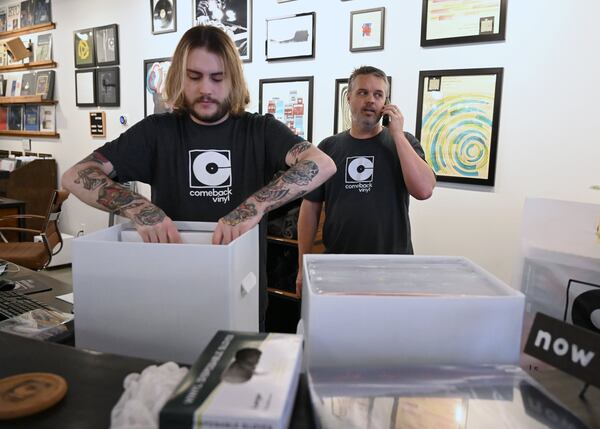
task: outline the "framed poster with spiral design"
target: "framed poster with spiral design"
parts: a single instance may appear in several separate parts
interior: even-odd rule
[[[436,174],[438,181],[494,186],[503,72],[503,68],[481,68],[477,69],[438,70],[420,71],[416,129],[416,137],[420,140],[426,155],[426,159]]]

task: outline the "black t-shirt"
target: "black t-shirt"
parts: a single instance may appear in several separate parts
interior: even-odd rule
[[[409,216],[409,196],[402,174],[401,166],[395,145],[388,129],[384,128],[377,136],[367,139],[355,139],[346,131],[326,139],[318,147],[333,159],[337,167],[337,172],[332,178],[316,190],[304,197],[311,201],[323,201],[325,205],[325,221],[323,231],[323,240],[327,253],[346,254],[413,254]],[[417,154],[424,160],[425,156],[419,141],[409,133],[404,133]]]
[[[196,124],[187,114],[167,113],[149,116],[132,127],[115,140],[98,149],[113,165],[119,182],[138,181],[152,185],[152,201],[174,220],[201,221],[216,221],[234,209],[249,196],[268,183],[276,172],[286,169],[285,156],[292,146],[304,140],[294,134],[283,124],[270,115],[262,115],[246,113],[240,117],[230,117],[221,124],[209,126]]]
[[[285,162],[286,153],[303,139],[295,135],[282,123],[272,116],[246,113],[239,117],[230,117],[221,124],[209,126],[197,124],[186,114],[165,113],[147,117],[133,126],[117,138],[97,150],[113,164],[119,182],[138,181],[152,185],[152,202],[162,209],[173,221],[198,221],[215,222],[235,208],[251,195],[271,181],[275,173],[288,168]],[[262,322],[266,308],[266,215],[260,223],[260,305],[259,314]]]

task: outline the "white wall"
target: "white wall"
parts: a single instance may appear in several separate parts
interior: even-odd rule
[[[588,189],[592,184],[600,184],[600,141],[596,128],[598,112],[600,63],[597,53],[600,40],[595,17],[600,14],[600,4],[593,0],[511,0],[508,6],[507,41],[483,44],[448,46],[424,49],[420,47],[421,1],[370,0],[300,0],[279,4],[274,0],[254,0],[252,62],[244,66],[253,101],[249,110],[258,110],[258,79],[266,78],[315,75],[313,139],[316,143],[332,133],[335,79],[348,76],[354,67],[365,64],[380,67],[393,77],[392,99],[404,112],[407,131],[414,132],[419,70],[483,67],[504,67],[504,75],[495,188],[439,184],[430,201],[412,201],[413,240],[417,254],[464,255],[509,282],[518,244],[521,211],[525,197],[536,196],[590,202],[600,202],[600,192]],[[59,140],[33,140],[32,150],[55,154],[60,173],[104,142],[89,137],[88,109],[75,107],[74,68],[72,34],[74,30],[114,23],[119,24],[121,83],[121,108],[107,108],[108,139],[114,138],[126,128],[118,123],[118,116],[125,113],[131,125],[143,117],[143,59],[171,56],[179,37],[191,26],[191,0],[178,0],[177,34],[151,35],[150,9],[148,0],[53,0],[54,38],[54,58],[58,63],[56,88]],[[316,59],[266,63],[264,59],[265,18],[313,11],[317,12]],[[386,6],[385,50],[351,54],[348,49],[350,11]],[[72,197],[66,203],[62,226],[66,232],[75,232],[83,222],[87,231],[106,227],[108,215],[87,207]],[[20,149],[20,139],[0,139],[2,148]]]

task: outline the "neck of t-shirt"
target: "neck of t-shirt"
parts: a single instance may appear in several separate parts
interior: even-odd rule
[[[373,138],[379,135],[383,131],[383,127],[379,124],[376,126],[369,130],[361,130],[357,128],[351,128],[349,131],[350,135],[355,139],[360,140],[368,140]]]

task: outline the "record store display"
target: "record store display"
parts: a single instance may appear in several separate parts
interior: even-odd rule
[[[74,31],[74,45],[75,67],[78,68],[95,66],[95,58],[94,39],[93,35],[94,31],[91,29],[78,30]]]
[[[167,33],[176,31],[176,0],[151,0],[152,12],[151,10],[152,18],[152,34],[158,34]]]

